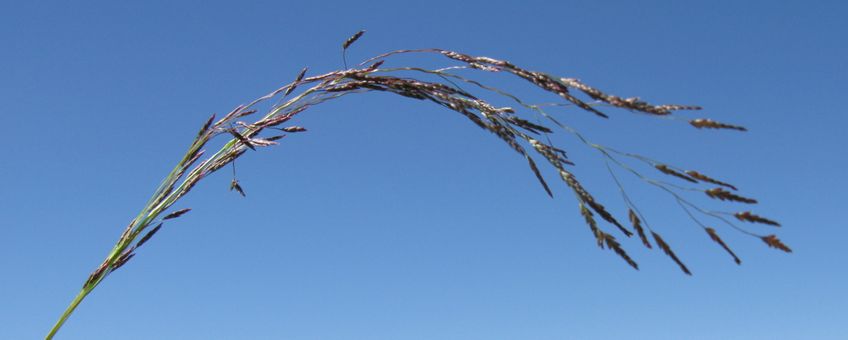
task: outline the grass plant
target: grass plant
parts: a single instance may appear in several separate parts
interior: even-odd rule
[[[721,238],[711,223],[718,223],[743,234],[761,239],[768,246],[787,252],[792,251],[774,235],[756,233],[740,226],[735,222],[752,222],[777,227],[780,223],[747,211],[711,211],[693,203],[693,193],[703,193],[700,197],[748,205],[758,203],[755,199],[740,195],[736,186],[695,170],[689,170],[632,153],[617,150],[594,142],[548,113],[549,106],[529,103],[512,94],[481,82],[467,75],[482,72],[503,74],[560,97],[560,106],[577,109],[601,118],[608,118],[608,109],[673,119],[701,129],[747,130],[743,127],[703,118],[689,119],[676,116],[677,111],[698,111],[701,107],[686,105],[654,105],[636,98],[625,98],[606,93],[577,79],[558,77],[524,68],[507,61],[440,49],[397,50],[379,55],[347,68],[345,52],[365,33],[361,30],[342,44],[345,69],[312,75],[304,68],[287,84],[244,105],[240,105],[218,119],[214,114],[203,123],[183,156],[154,192],[152,196],[127,226],[104,260],[85,280],[79,292],[52,328],[46,338],[51,340],[80,303],[111,274],[128,263],[136,254],[166,223],[186,213],[191,209],[170,211],[171,207],[207,176],[231,164],[247,152],[256,152],[278,144],[287,135],[307,131],[303,128],[288,123],[316,105],[345,96],[369,92],[387,92],[414,100],[434,103],[464,116],[479,128],[488,131],[522,157],[544,191],[552,196],[552,190],[539,168],[538,159],[550,166],[574,195],[579,210],[599,247],[611,250],[633,268],[638,270],[638,264],[626,251],[613,232],[629,237],[635,235],[646,248],[660,248],[686,275],[692,273],[658,231],[651,228],[616,176],[616,171],[631,174],[670,195],[698,226],[738,264],[742,261]],[[550,137],[556,130],[574,136],[584,146],[595,150],[606,162],[612,181],[620,190],[626,206],[629,225],[623,223],[586,189],[571,171],[572,162],[565,151],[554,144]],[[434,69],[411,66],[389,66],[396,55],[437,56],[447,63],[443,68]],[[492,105],[486,97],[499,97],[514,103],[514,107]],[[230,188],[244,197],[245,193],[234,172]],[[207,147],[213,139],[225,139],[224,145],[211,153]],[[607,224],[598,224],[598,218]],[[274,102],[263,109],[259,107]]]

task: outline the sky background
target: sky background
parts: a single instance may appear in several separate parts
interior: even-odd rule
[[[303,113],[296,122],[310,131],[287,138],[277,147],[247,154],[237,164],[246,199],[228,190],[229,170],[210,176],[173,209],[191,207],[195,210],[164,227],[127,266],[111,275],[79,307],[56,339],[844,339],[848,334],[845,201],[846,117],[844,110],[848,53],[848,5],[839,1],[754,1],[652,2],[555,1],[488,2],[466,1],[250,2],[0,2],[0,83],[5,146],[0,165],[0,271],[0,339],[41,339],[177,159],[210,113],[222,114],[291,80],[304,65],[314,74],[341,68],[340,43],[361,28],[369,31],[348,53],[352,61],[397,48],[439,47],[506,59],[531,69],[578,79],[624,97],[638,96],[649,101],[703,105],[707,110],[680,116],[709,118],[749,126],[749,133],[697,130],[683,123],[613,110],[607,121],[569,107],[553,113],[598,142],[726,179],[762,202],[754,207],[691,198],[707,207],[732,211],[748,209],[783,222],[782,229],[746,224],[755,233],[776,233],[796,252],[787,255],[706,218],[744,261],[739,267],[665,195],[619,172],[635,203],[695,274],[687,277],[661,251],[644,249],[636,238],[620,240],[642,268],[635,272],[608,250],[598,250],[566,187],[546,170],[556,198],[545,196],[521,157],[459,115],[432,104],[384,94],[358,95],[323,104]],[[621,220],[627,212],[598,155],[590,152],[561,131],[553,137],[576,161],[575,174]],[[535,102],[556,101],[556,97],[509,78],[483,76]],[[439,67],[451,62],[431,56],[417,56],[390,62]]]

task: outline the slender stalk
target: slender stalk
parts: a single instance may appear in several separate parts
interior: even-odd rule
[[[45,338],[48,340],[52,339],[62,326],[67,320],[77,307],[83,300],[93,289],[95,287],[86,287],[81,290],[66,309]]]

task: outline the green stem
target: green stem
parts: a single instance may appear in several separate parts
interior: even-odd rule
[[[67,308],[45,338],[45,340],[51,340],[80,303],[91,291],[92,286],[82,289]]]

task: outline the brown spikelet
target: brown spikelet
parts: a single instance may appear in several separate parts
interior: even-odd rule
[[[736,187],[728,183],[720,181],[700,173],[696,171],[688,170],[684,172],[689,176],[695,179],[714,184],[724,186],[733,190],[737,190]]]
[[[132,258],[136,255],[132,252],[128,252],[121,255],[112,266],[112,271],[114,271],[121,267],[125,264]]]
[[[365,30],[360,30],[353,35],[349,38],[343,43],[343,49],[347,49],[348,48],[362,36],[365,32]]]
[[[692,183],[697,183],[697,181],[689,176],[687,175],[674,170],[665,165],[661,164],[658,164],[654,166],[657,169],[661,172],[668,175],[674,176]]]
[[[626,228],[621,224],[607,211],[606,211],[604,206],[594,201],[589,204],[603,219],[612,224],[616,226],[625,236],[629,237],[634,234]]]
[[[247,116],[253,114],[257,112],[257,110],[246,110],[248,111],[243,111],[238,113],[235,117],[235,118],[239,118]]]
[[[216,115],[212,114],[209,118],[204,124],[198,133],[197,137],[198,139],[209,130]]]
[[[140,247],[145,243],[161,228],[163,224],[161,223],[160,223],[148,232],[137,242],[136,247]]]
[[[87,286],[91,284],[97,280],[108,268],[108,258],[106,262],[105,260],[96,270],[92,272],[84,284],[83,287]]]
[[[253,125],[265,128],[263,127],[272,127],[278,125],[287,121],[291,119],[292,117],[291,116],[287,114],[288,115],[279,115],[262,120]]]
[[[83,287],[85,287],[93,283],[96,279],[98,275],[99,275],[101,271],[99,269],[94,272],[91,273],[84,284]]]
[[[179,217],[184,214],[190,211],[192,209],[190,208],[186,208],[184,209],[178,210],[171,213],[167,215],[162,219],[165,220],[176,218]]]
[[[235,190],[244,197],[246,197],[246,195],[243,190],[238,181],[239,180],[233,179],[230,186],[230,191]]]
[[[531,138],[527,138],[529,142],[538,153],[542,155],[556,168],[560,168],[566,164],[570,165],[574,165],[574,163],[568,160],[565,151],[547,144],[543,143]]]
[[[736,264],[741,264],[741,259],[727,246],[725,242],[721,239],[713,228],[707,227],[705,230],[709,235],[712,240],[720,245],[726,252],[732,256]]]
[[[705,190],[705,194],[711,198],[722,200],[732,201],[750,204],[756,204],[758,200],[737,195],[731,192],[725,190],[721,188],[712,188],[714,189]]]
[[[760,216],[754,214],[749,211],[742,212],[738,212],[733,215],[741,221],[745,221],[748,222],[765,224],[779,227],[781,225],[777,222]]]
[[[792,251],[790,248],[779,240],[776,235],[767,235],[769,236],[764,236],[760,238],[770,247],[775,248],[788,253],[791,253]]]
[[[718,122],[708,119],[695,119],[688,122],[695,127],[700,129],[701,128],[725,129],[729,129],[741,131],[748,131],[745,127],[734,125]]]
[[[529,166],[533,172],[537,179],[543,187],[547,194],[551,197],[553,197],[552,191],[551,190],[541,174],[536,164],[533,160],[529,155],[525,155],[528,161]]]
[[[303,127],[297,126],[290,126],[282,129],[283,131],[292,133],[301,132],[307,131],[307,129]]]
[[[607,247],[612,250],[620,257],[624,260],[632,267],[637,270],[639,269],[637,264],[624,250],[621,246],[619,242],[611,235],[606,233],[602,233],[603,235],[604,241]]]
[[[232,129],[227,129],[227,133],[228,132],[243,144],[249,148],[253,150],[256,150],[249,140],[234,129],[230,128]]]
[[[623,233],[628,237],[632,236],[632,232],[627,229],[622,225],[606,210],[604,206],[596,201],[593,196],[586,191],[574,175],[564,169],[560,169],[560,173],[561,177],[577,196],[579,200],[587,205],[606,221],[614,225]]]
[[[624,250],[616,239],[611,235],[602,231],[598,228],[592,212],[587,208],[585,204],[581,202],[579,205],[581,213],[584,217],[586,222],[596,239],[598,247],[603,248],[606,244],[606,247],[612,250],[629,264],[629,265],[638,270],[638,265]]]
[[[642,242],[647,248],[652,249],[652,246],[647,237],[641,224],[641,222],[636,213],[631,209],[629,209],[629,216],[631,223],[636,231]]]
[[[514,116],[509,116],[511,117],[506,118],[507,121],[522,128],[535,134],[539,134],[540,132],[547,133],[552,133],[552,130],[550,128],[540,125],[531,122]]]
[[[594,218],[592,212],[581,202],[579,205],[581,211],[581,215],[585,217],[584,218],[586,222],[596,239],[597,243],[599,247],[603,248],[605,240],[604,233],[597,227],[597,223]]]
[[[666,255],[667,255],[676,263],[677,263],[680,268],[684,273],[688,275],[692,275],[688,268],[685,265],[676,255],[671,249],[669,245],[656,233],[652,231],[652,235],[658,247],[664,251]]]
[[[379,60],[371,65],[365,69],[365,72],[372,72],[378,69],[385,61],[386,60]]]
[[[690,105],[688,105],[663,104],[665,105],[658,105],[657,108],[661,110],[672,111],[695,111],[704,109],[700,106]]]
[[[289,95],[289,94],[295,90],[299,83],[303,78],[308,69],[308,67],[304,67],[297,76],[295,80],[289,88],[285,91],[284,96],[284,97]]]

